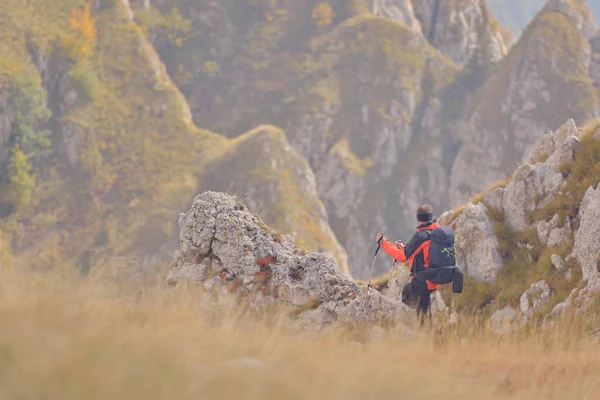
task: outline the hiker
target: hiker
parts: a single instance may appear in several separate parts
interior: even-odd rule
[[[416,277],[415,274],[423,271],[430,266],[430,254],[431,232],[441,226],[433,217],[433,211],[431,206],[425,204],[418,207],[417,212],[417,218],[418,224],[416,232],[406,246],[400,241],[396,241],[393,245],[382,233],[378,233],[376,238],[378,243],[381,243],[382,249],[389,255],[399,262],[403,263],[409,261],[410,263],[410,271],[411,281],[403,288],[402,297],[402,301],[409,306],[413,306],[416,300],[417,312],[422,324],[426,315],[431,318],[430,308],[431,300],[431,294],[441,286],[428,280]]]

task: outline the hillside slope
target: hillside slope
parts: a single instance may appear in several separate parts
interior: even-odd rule
[[[221,136],[195,127],[187,102],[173,83],[142,29],[132,19],[127,3],[103,1],[90,8],[82,1],[64,1],[58,5],[36,0],[27,3],[11,2],[0,9],[0,35],[5,38],[0,45],[0,177],[0,204],[4,254],[11,252],[15,263],[34,269],[75,266],[86,271],[92,266],[122,256],[134,259],[138,257],[143,268],[165,266],[176,245],[176,214],[191,201],[206,162],[218,149],[225,148],[227,140]],[[332,250],[344,268],[345,255],[332,235],[318,198],[310,186],[303,194],[309,213],[290,202],[276,204],[281,214],[301,213],[292,229],[308,250]],[[248,158],[261,159],[268,165],[282,155],[267,153],[270,137],[255,146]],[[309,171],[290,164],[293,177],[311,180]],[[275,174],[273,182],[283,185],[277,190],[290,192],[292,185]],[[267,220],[287,233],[293,233],[290,223]],[[271,208],[270,198],[261,197],[261,207]],[[273,143],[280,148],[281,140],[273,136]]]
[[[577,128],[573,120],[569,120],[565,125],[540,137],[528,155],[527,162],[518,167],[508,180],[498,183],[473,201],[442,218],[443,223],[452,225],[455,229],[459,265],[471,278],[463,295],[454,297],[458,309],[477,309],[483,307],[492,311],[510,307],[526,317],[537,315],[557,315],[569,306],[582,307],[598,306],[596,293],[599,289],[598,261],[600,254],[600,244],[597,240],[600,204],[600,125],[596,122],[581,129]]]
[[[190,101],[195,119],[210,128],[234,137],[263,123],[282,127],[296,151],[307,159],[317,179],[318,193],[325,204],[336,236],[347,251],[352,272],[362,277],[366,272],[372,235],[381,228],[395,235],[406,235],[412,230],[414,209],[425,198],[441,209],[443,202],[439,197],[446,187],[444,147],[453,140],[440,140],[430,149],[428,143],[449,133],[431,125],[440,112],[442,92],[453,80],[460,67],[439,52],[427,38],[425,23],[435,23],[441,33],[451,29],[450,14],[463,11],[458,3],[436,15],[427,15],[415,4],[405,1],[339,1],[321,2],[305,0],[245,3],[233,1],[219,3],[180,1],[151,2],[149,7],[140,3],[135,12],[137,20],[152,32],[151,39],[178,85]],[[447,46],[447,55],[465,63],[471,59],[474,66],[486,59],[492,63],[504,54],[497,27],[483,9],[470,1],[466,17],[475,24],[460,28],[454,36],[435,38],[441,48]],[[175,15],[186,17],[187,31],[179,42],[170,39],[167,21]],[[488,55],[472,50],[484,42],[498,47]],[[423,165],[415,162],[417,153],[434,161]],[[468,36],[471,41],[463,45],[462,38]],[[242,22],[239,16],[242,12],[247,16]],[[426,182],[424,189],[418,182]]]
[[[458,130],[461,143],[450,173],[451,205],[457,205],[496,180],[504,177],[506,172],[522,163],[537,138],[570,117],[578,121],[586,121],[594,117],[599,107],[597,81],[599,77],[594,70],[599,55],[591,44],[595,40],[596,30],[593,19],[585,2],[572,2],[565,0],[554,0],[549,2],[527,29],[519,41],[501,63],[497,70],[473,96],[458,126]]]

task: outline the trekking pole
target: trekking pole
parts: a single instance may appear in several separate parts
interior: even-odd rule
[[[395,266],[397,262],[397,260],[394,260],[392,264],[392,266],[390,270],[389,278],[388,283],[388,291],[389,291],[391,283],[392,278],[392,274]]]
[[[381,240],[382,240],[384,236],[382,236],[377,243],[378,245],[373,258],[373,261],[370,274],[370,278],[367,287],[369,290],[374,270],[375,263],[376,261],[376,257],[381,246]]]
[[[371,269],[370,276],[367,287],[367,292],[364,303],[363,304],[363,315],[366,310],[366,303],[368,302],[370,285],[371,283],[374,270],[375,263],[376,261],[376,257],[381,246],[381,242],[384,236],[382,234],[382,236],[377,242],[378,245],[373,258],[373,261]]]

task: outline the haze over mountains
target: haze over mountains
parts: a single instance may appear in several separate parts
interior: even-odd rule
[[[520,165],[539,136],[573,118],[579,125],[598,114],[600,42],[592,14],[584,0],[551,0],[511,47],[509,37],[490,11],[477,0],[442,1],[374,0],[295,0],[215,1],[167,0],[94,1],[88,10],[83,0],[33,0],[23,4],[11,0],[0,11],[0,60],[0,142],[2,245],[4,253],[38,269],[60,264],[88,269],[119,257],[140,259],[145,269],[167,263],[177,243],[177,216],[201,190],[220,190],[237,194],[275,229],[292,234],[303,249],[329,252],[355,277],[366,276],[375,233],[382,230],[390,237],[406,239],[414,229],[414,211],[420,202],[430,202],[438,213],[459,205]],[[382,261],[379,272],[390,266]]]
[[[517,39],[527,25],[543,7],[547,0],[486,0],[491,11],[500,24],[513,30]],[[593,0],[589,2],[589,6],[595,17],[596,22],[600,21],[600,2]]]

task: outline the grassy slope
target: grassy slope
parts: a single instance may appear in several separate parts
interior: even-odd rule
[[[184,206],[193,193],[193,161],[198,157],[200,146],[211,134],[197,129],[186,120],[186,104],[167,76],[152,66],[150,61],[156,56],[141,31],[127,20],[122,9],[116,5],[102,8],[96,16],[97,44],[95,54],[81,75],[71,77],[71,86],[78,91],[78,101],[60,115],[55,114],[57,125],[54,130],[55,149],[60,147],[61,132],[68,128],[77,135],[78,164],[72,169],[61,157],[49,157],[43,166],[44,180],[39,180],[35,191],[36,203],[9,218],[4,224],[17,238],[15,247],[35,254],[35,263],[45,267],[65,258],[86,268],[92,262],[90,250],[94,246],[115,255],[134,248],[141,251],[154,249],[173,236],[173,213]],[[61,57],[61,37],[66,33],[70,10],[80,5],[82,1],[62,2],[58,8],[46,1],[36,0],[26,5],[11,3],[0,12],[11,24],[1,26],[7,32],[18,33],[20,38],[33,37],[30,41],[47,53]],[[34,74],[39,74],[25,49],[28,43],[21,39],[0,46],[23,56],[19,59],[12,59]],[[53,108],[61,101],[60,95],[51,93],[48,100]],[[83,82],[94,83],[85,87]]]
[[[186,1],[170,2],[161,9],[164,16],[176,4],[183,15],[193,15],[190,10],[211,10],[213,23],[209,26],[196,19],[181,49],[158,38],[154,43],[173,75],[187,76],[186,80],[175,80],[190,100],[195,118],[232,138],[259,124],[271,124],[282,127],[292,143],[309,141],[313,147],[336,153],[342,152],[343,163],[352,179],[364,180],[371,197],[367,204],[358,205],[360,230],[369,231],[377,228],[369,226],[377,200],[397,204],[395,191],[408,175],[417,173],[411,168],[397,168],[391,183],[374,179],[378,174],[377,160],[371,159],[377,140],[373,135],[396,128],[395,118],[410,136],[412,112],[405,104],[417,103],[434,96],[453,79],[458,68],[442,56],[424,40],[403,26],[386,19],[374,17],[360,8],[348,9],[348,2],[330,1],[335,16],[329,25],[316,28],[310,10],[317,2],[311,0],[302,2],[280,1],[268,8],[265,2],[244,3],[229,1],[211,5]],[[336,220],[333,208],[329,213],[332,226],[341,243],[346,244],[348,220]],[[306,116],[321,121],[331,118],[330,128],[326,133],[320,130],[323,124],[317,123],[313,134],[299,128]],[[396,230],[402,231],[405,225],[401,213],[389,212]],[[197,67],[214,60],[220,67],[217,72],[205,73]],[[366,126],[362,121],[363,105],[369,108],[369,121]],[[424,144],[426,134],[414,140],[415,149]],[[154,31],[164,38],[164,29],[154,24]],[[247,19],[234,23],[242,11],[247,12]],[[408,165],[415,161],[415,153],[406,156]],[[136,17],[142,22],[146,16],[139,10]],[[312,135],[309,140],[298,135]],[[424,90],[424,79],[430,87]]]
[[[32,204],[4,218],[1,222],[7,248],[11,247],[24,265],[41,268],[59,265],[87,268],[107,257],[165,252],[163,257],[169,257],[177,236],[177,216],[198,191],[197,174],[201,173],[203,163],[227,146],[225,138],[197,128],[191,123],[188,105],[163,69],[162,64],[140,28],[126,18],[126,13],[119,2],[108,2],[94,12],[97,41],[93,57],[87,63],[69,64],[62,55],[61,40],[67,32],[70,11],[85,2],[75,0],[54,5],[44,0],[35,0],[27,3],[11,2],[0,10],[0,36],[11,39],[0,42],[0,80],[10,87],[18,75],[25,75],[41,88],[40,70],[33,63],[27,46],[34,46],[51,57],[47,86],[54,87],[52,71],[57,68],[67,68],[66,82],[79,96],[73,105],[58,113],[64,94],[49,93],[49,106],[55,113],[53,131],[54,151],[41,164],[43,178],[38,179]],[[330,237],[324,239],[326,227],[318,226],[313,217],[311,198],[305,199],[298,192],[296,198],[308,203],[307,207],[298,209],[296,203],[278,203],[279,214],[301,213],[299,217],[280,225],[284,234],[297,229],[307,249],[317,250],[321,247],[335,252]],[[77,158],[75,166],[66,163],[62,134],[67,130],[77,137]],[[279,154],[265,154],[260,146],[251,157],[262,157],[265,163]],[[294,185],[283,178],[281,191]],[[271,199],[263,199],[266,208],[271,208]],[[269,183],[259,179],[258,185]]]
[[[560,126],[564,121],[564,117],[555,110],[560,110],[577,120],[586,120],[592,110],[596,109],[598,102],[598,96],[586,69],[582,50],[587,44],[585,39],[566,15],[558,13],[544,13],[529,25],[521,38],[502,63],[495,77],[475,95],[472,107],[481,113],[483,119],[488,125],[501,127],[507,123],[503,118],[502,110],[498,106],[499,102],[508,97],[509,82],[513,74],[518,73],[519,61],[525,58],[534,64],[527,67],[537,69],[542,80],[551,85],[552,94],[561,92],[561,96],[551,95],[549,100],[544,99],[541,93],[531,93],[531,99],[539,105],[530,114],[530,119],[542,121],[552,126]]]
[[[441,325],[430,331],[426,329],[411,341],[387,332],[371,337],[358,326],[350,331],[336,329],[319,335],[297,335],[278,323],[276,313],[255,316],[234,314],[202,305],[200,294],[194,290],[166,290],[149,285],[137,297],[135,291],[121,289],[99,276],[83,281],[67,276],[45,275],[17,276],[4,270],[0,272],[0,341],[0,397],[34,399],[40,398],[85,399],[128,398],[132,399],[209,398],[285,399],[443,398],[452,400],[470,398],[500,399],[565,398],[593,399],[600,388],[597,376],[599,343],[586,334],[597,321],[597,314],[565,322],[554,329],[542,331],[526,331],[504,336],[494,335],[484,326],[473,320],[460,321],[456,326]],[[424,370],[435,377],[435,384],[423,384]]]
[[[364,12],[368,9],[364,0],[335,0],[327,2],[331,7],[331,18],[319,26],[313,15],[314,8],[323,2],[319,0],[259,0],[250,2],[235,0],[216,2],[208,1],[172,0],[158,5],[154,11],[136,10],[136,18],[154,32],[164,37],[167,31],[161,22],[161,15],[168,15],[175,6],[187,19],[192,15],[206,15],[211,22],[207,23],[199,18],[194,19],[190,32],[181,36],[186,38],[180,47],[168,40],[156,41],[157,48],[175,81],[190,100],[196,121],[228,136],[236,136],[261,124],[278,122],[268,118],[272,108],[296,90],[295,81],[303,75],[306,46],[312,38],[327,32],[351,16]],[[209,73],[204,67],[209,62],[218,69]]]
[[[581,266],[573,259],[567,266],[572,269],[571,279],[567,279],[557,272],[551,262],[551,254],[558,254],[564,258],[573,252],[573,238],[558,248],[547,248],[538,241],[536,227],[524,232],[513,232],[506,224],[502,212],[491,208],[490,215],[494,224],[494,230],[499,242],[499,250],[505,262],[496,282],[489,284],[467,279],[464,293],[459,296],[451,294],[450,288],[444,288],[444,295],[452,300],[456,309],[469,309],[474,310],[493,301],[493,305],[484,311],[487,315],[494,310],[509,305],[518,309],[520,296],[533,283],[543,279],[550,285],[554,292],[552,299],[539,313],[543,314],[551,310],[553,306],[566,299],[573,289],[583,287]],[[579,226],[579,207],[587,189],[600,183],[600,140],[592,135],[598,127],[598,121],[583,126],[584,133],[582,144],[573,161],[562,165],[561,169],[566,177],[565,186],[552,202],[528,216],[532,224],[545,220],[551,220],[557,213],[563,222],[568,217],[574,230]],[[533,246],[529,250],[526,245]]]

